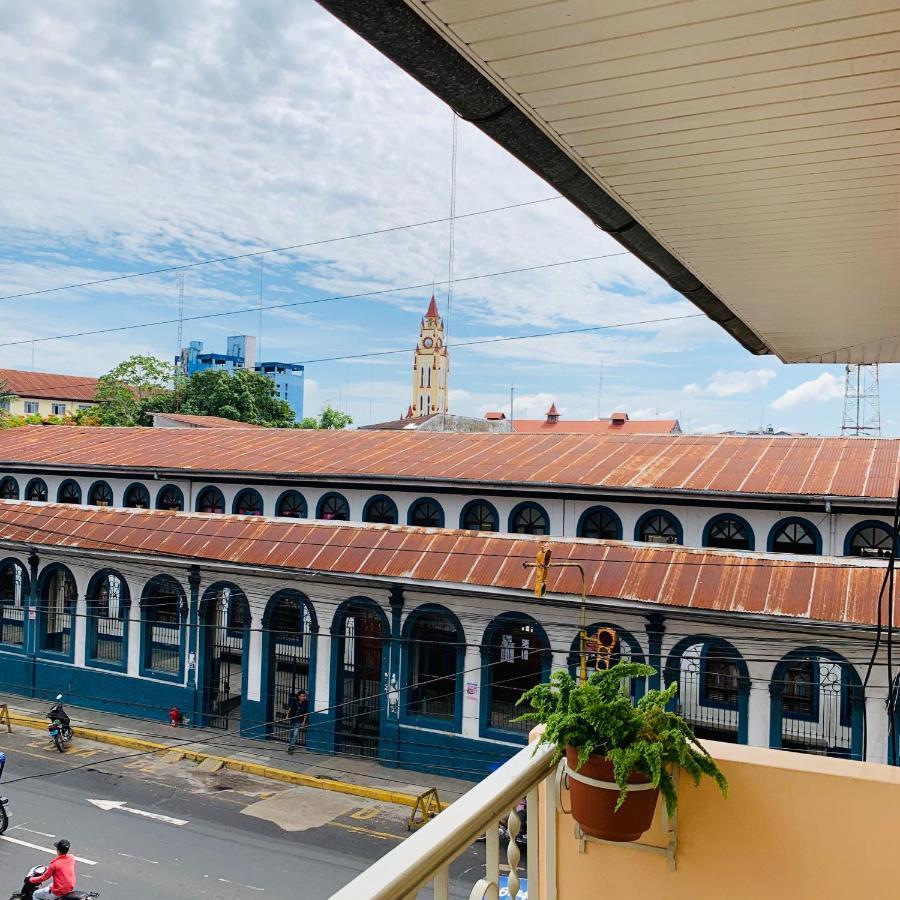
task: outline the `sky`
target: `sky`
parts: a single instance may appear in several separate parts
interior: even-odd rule
[[[766,427],[823,434],[840,432],[844,372],[839,366],[783,365],[774,357],[753,357],[504,150],[465,122],[458,121],[452,300],[448,289],[453,116],[451,110],[313,2],[259,0],[105,0],[0,5],[0,121],[0,366],[96,376],[136,352],[173,359],[178,346],[178,273],[166,272],[60,291],[54,288],[185,264],[183,339],[222,352],[228,334],[258,334],[263,359],[306,363],[306,414],[316,413],[328,402],[352,414],[356,425],[398,417],[410,404],[412,352],[432,287],[450,333],[452,412],[473,415],[509,407],[510,386],[515,388],[515,416],[538,418],[554,400],[565,418],[590,418],[623,409],[633,418],[678,417],[686,431],[705,433]],[[882,433],[897,435],[900,421],[892,367],[882,367]],[[291,246],[296,248],[198,267],[195,262]],[[550,331],[570,334],[500,341]]]

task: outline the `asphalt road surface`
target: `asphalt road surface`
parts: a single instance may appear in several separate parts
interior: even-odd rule
[[[188,762],[170,763],[154,757],[77,739],[67,754],[57,754],[37,732],[19,731],[11,735],[0,733],[0,748],[8,757],[1,789],[10,799],[10,828],[0,839],[0,898],[17,890],[27,869],[52,857],[54,839],[68,837],[78,858],[78,889],[99,891],[102,899],[160,900],[164,898],[243,898],[287,897],[305,900],[326,898],[406,837],[405,808],[309,788],[293,787],[229,771],[207,774]],[[452,895],[465,898],[479,874],[483,850],[476,846],[454,865]]]

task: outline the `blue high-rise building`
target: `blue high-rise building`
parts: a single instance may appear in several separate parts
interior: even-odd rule
[[[303,417],[304,369],[303,364],[280,362],[262,362],[254,365],[256,353],[256,337],[248,335],[236,335],[227,337],[227,353],[203,352],[203,341],[191,341],[187,347],[182,348],[180,355],[175,360],[176,365],[182,373],[189,376],[208,369],[216,369],[230,371],[247,368],[261,373],[273,381],[276,396],[289,404],[298,423]]]

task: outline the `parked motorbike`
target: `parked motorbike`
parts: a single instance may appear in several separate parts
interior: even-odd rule
[[[32,884],[29,879],[38,875],[44,874],[48,867],[44,865],[39,865],[31,868],[24,878],[22,888],[11,895],[10,900],[32,900],[33,896],[39,885]],[[99,897],[99,893],[92,891],[88,892],[80,891],[73,891],[58,900],[94,900]]]
[[[56,701],[46,715],[50,722],[48,726],[48,731],[57,749],[62,753],[71,739],[72,735],[70,720],[64,709],[62,702],[62,695],[57,695]]]

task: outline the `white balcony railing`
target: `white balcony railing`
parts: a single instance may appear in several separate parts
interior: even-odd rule
[[[538,799],[538,784],[554,774],[550,763],[553,748],[540,747],[536,752],[532,744],[524,748],[505,764],[469,791],[436,817],[332,896],[331,900],[414,900],[422,889],[432,886],[434,900],[450,900],[450,865],[481,837],[485,837],[485,875],[470,888],[469,900],[498,900],[501,870],[499,831],[500,820],[508,815],[510,838],[507,849],[509,898],[515,898],[522,878],[521,852],[514,839],[521,827],[515,807],[525,796],[528,822],[527,856],[528,900],[556,900],[555,881],[555,847],[556,811],[551,802],[548,809],[542,809]],[[545,893],[541,894],[541,866],[547,875]],[[541,836],[540,844],[547,848],[546,859],[539,858],[539,832]]]

